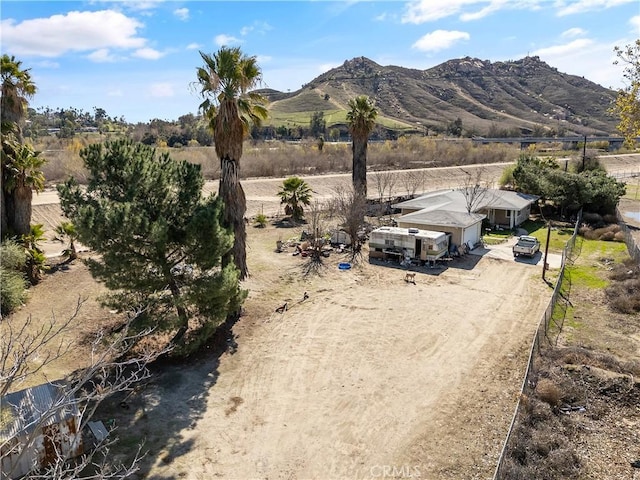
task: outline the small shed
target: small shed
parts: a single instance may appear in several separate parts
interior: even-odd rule
[[[448,235],[442,232],[422,230],[415,228],[387,227],[380,227],[370,232],[369,247],[369,257],[385,259],[392,258],[402,261],[406,259],[426,261],[434,261],[448,254],[449,239]]]
[[[74,458],[84,453],[80,428],[81,417],[77,404],[73,402],[64,401],[63,386],[47,383],[8,394],[0,398],[0,455],[3,478],[16,479],[35,469],[45,468],[62,456],[66,459]]]

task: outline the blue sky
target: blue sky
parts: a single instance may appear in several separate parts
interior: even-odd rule
[[[622,87],[622,67],[614,65],[614,46],[624,46],[640,38],[640,2],[636,0],[431,0],[409,1],[172,1],[146,0],[65,2],[61,1],[1,1],[0,50],[21,60],[30,71],[39,91],[30,103],[32,107],[77,108],[92,112],[94,107],[104,108],[110,116],[124,116],[128,122],[148,121],[154,118],[173,120],[186,113],[196,113],[200,100],[192,87],[197,67],[203,64],[198,52],[215,53],[222,45],[239,46],[246,55],[256,56],[263,73],[264,86],[283,91],[294,91],[320,74],[355,57],[364,56],[380,64],[426,69],[451,59],[469,56],[492,61],[516,60],[533,54],[562,72],[581,76],[607,87]]]

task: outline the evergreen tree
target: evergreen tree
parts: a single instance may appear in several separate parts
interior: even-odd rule
[[[233,246],[233,233],[222,225],[222,204],[219,197],[201,198],[204,182],[199,165],[174,161],[166,153],[159,155],[149,146],[122,140],[110,143],[89,145],[80,154],[89,173],[89,184],[82,189],[73,178],[58,187],[63,211],[75,227],[78,240],[100,255],[88,260],[91,273],[113,291],[105,300],[106,305],[123,310],[144,308],[144,312],[133,326],[142,329],[151,325],[158,331],[173,334],[172,344],[183,346],[182,353],[187,353],[205,342],[229,315],[238,311],[246,293],[239,289],[239,272],[232,262],[221,268],[221,259]]]

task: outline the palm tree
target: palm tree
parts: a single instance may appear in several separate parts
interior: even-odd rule
[[[22,69],[22,62],[15,59],[16,57],[5,54],[1,56],[0,68],[1,88],[0,109],[0,115],[2,123],[2,134],[13,132],[21,144],[23,140],[22,135],[22,125],[25,117],[28,98],[32,97],[36,92],[36,85],[31,81],[30,69]]]
[[[246,57],[239,48],[223,47],[211,56],[200,52],[205,65],[197,69],[197,77],[201,95],[204,99],[199,108],[208,119],[213,133],[216,154],[220,160],[221,174],[218,194],[224,202],[224,225],[233,229],[235,235],[234,244],[231,252],[223,257],[223,265],[230,263],[232,257],[240,273],[240,279],[246,278],[248,272],[246,262],[246,229],[244,216],[246,212],[246,198],[239,180],[240,159],[242,155],[243,141],[248,132],[251,123],[259,126],[262,120],[267,118],[266,98],[250,90],[261,84],[262,73],[256,62],[256,56]]]
[[[74,223],[67,221],[62,221],[54,230],[56,235],[54,239],[61,242],[68,240],[69,244],[67,248],[63,251],[63,255],[68,257],[69,261],[75,260],[77,257],[77,251],[75,243],[78,238],[78,235]]]
[[[294,221],[298,221],[302,220],[304,212],[303,206],[309,206],[311,202],[312,191],[310,187],[303,179],[294,176],[284,180],[278,195],[281,199],[281,204],[285,204],[285,213],[290,216]]]
[[[373,101],[364,94],[348,101],[348,105],[350,109],[347,113],[347,119],[349,131],[352,136],[352,142],[353,164],[352,177],[354,189],[359,195],[366,197],[367,193],[366,165],[367,155],[368,138],[375,125],[378,112],[374,106]]]
[[[22,198],[14,196],[23,193],[19,190],[11,192],[6,189],[7,185],[11,183],[11,174],[7,171],[13,159],[12,152],[15,148],[11,145],[23,143],[22,128],[26,112],[27,100],[35,94],[36,88],[32,80],[28,69],[23,69],[21,62],[5,54],[1,56],[0,67],[1,90],[0,105],[0,118],[2,141],[2,158],[1,162],[2,188],[0,195],[0,230],[4,237],[9,230],[21,234],[28,233],[29,229],[28,224],[26,229],[21,225],[17,227],[9,220],[15,218],[15,213],[11,210],[16,206],[21,210],[30,210],[31,195],[28,199],[29,203],[28,207],[21,205]]]
[[[32,212],[32,203],[33,191],[39,192],[43,191],[45,184],[45,179],[41,168],[47,161],[39,156],[41,152],[33,150],[30,145],[18,143],[11,134],[4,136],[2,143],[3,190],[6,207],[7,222],[9,229],[14,235],[29,235]]]
[[[26,269],[27,277],[32,285],[36,285],[41,279],[44,272],[49,268],[46,264],[46,257],[40,245],[45,239],[44,232],[45,234],[44,226],[40,224],[31,225],[28,233],[21,236],[21,240],[26,252]]]

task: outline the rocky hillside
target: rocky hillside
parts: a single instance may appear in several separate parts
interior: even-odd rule
[[[582,77],[561,73],[536,57],[526,57],[519,60],[493,63],[469,57],[452,60],[426,70],[411,69],[395,66],[382,66],[364,57],[347,60],[341,66],[320,75],[296,92],[284,93],[271,90],[262,91],[272,100],[270,110],[276,112],[300,113],[309,112],[309,118],[314,111],[333,111],[346,110],[348,99],[364,94],[373,98],[382,117],[401,123],[404,128],[442,130],[459,117],[462,121],[464,133],[470,135],[494,136],[502,131],[539,134],[542,128],[568,134],[606,135],[615,132],[616,119],[608,115],[607,111],[616,95],[615,91],[603,87]]]

